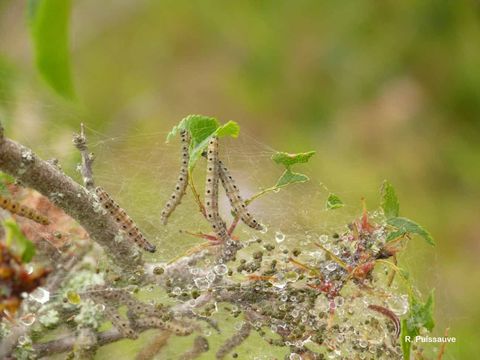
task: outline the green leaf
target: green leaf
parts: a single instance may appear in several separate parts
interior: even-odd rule
[[[278,152],[272,155],[272,160],[278,164],[282,164],[288,168],[293,165],[295,164],[302,163],[307,163],[311,157],[315,154],[315,151],[310,151],[308,152],[307,152],[292,154],[284,152]]]
[[[216,131],[216,136],[221,137],[230,136],[234,138],[237,138],[239,134],[240,128],[240,127],[237,122],[232,121],[228,121],[227,123],[219,127]]]
[[[402,230],[396,230],[389,233],[386,239],[386,242],[388,242],[396,239],[406,234],[406,231]]]
[[[15,252],[19,255],[24,263],[30,262],[32,258],[35,254],[35,248],[32,242],[27,238],[25,236],[15,221],[11,219],[8,219],[2,222],[6,232],[6,244],[8,247],[12,247]]]
[[[410,311],[408,317],[402,321],[401,342],[404,359],[410,359],[411,342],[413,342],[415,336],[419,335],[422,328],[426,328],[430,333],[433,329],[435,324],[433,316],[434,304],[434,290],[432,290],[426,302],[423,303],[412,295],[410,298]],[[406,340],[405,336],[410,336],[411,341]]]
[[[216,118],[199,115],[191,115],[186,118],[185,127],[188,130],[191,137],[192,147],[196,147],[207,139],[219,128],[220,124]]]
[[[406,233],[417,234],[424,238],[426,242],[435,247],[435,243],[430,233],[418,224],[409,219],[402,217],[394,217],[387,220],[387,224],[397,228],[400,232],[399,234],[401,235],[401,232]]]
[[[387,219],[390,218],[399,216],[399,204],[398,199],[396,195],[394,187],[386,180],[383,183],[381,191],[382,199],[381,206]]]
[[[239,125],[232,120],[221,126],[217,119],[210,117],[199,115],[190,115],[183,119],[182,119],[178,125],[174,126],[167,136],[167,143],[182,130],[188,130],[191,138],[189,169],[193,169],[197,161],[207,146],[210,139],[213,136],[223,137],[230,136],[234,138],[238,137],[240,129]]]
[[[287,168],[280,178],[278,180],[274,188],[278,188],[286,186],[290,184],[298,183],[302,183],[308,181],[309,181],[309,177],[303,174],[299,173],[292,172],[291,170]]]
[[[29,0],[28,7],[28,11],[32,41],[34,46],[36,65],[39,71],[48,84],[58,93],[63,96],[70,99],[74,97],[74,92],[70,64],[68,32],[71,4],[71,0]]]
[[[336,194],[330,193],[327,199],[326,203],[326,207],[328,210],[332,210],[340,208],[344,206],[344,204],[342,201]]]

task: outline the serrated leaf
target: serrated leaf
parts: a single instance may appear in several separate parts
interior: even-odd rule
[[[187,128],[187,124],[191,117],[196,115],[190,115],[185,118],[182,119],[178,124],[173,127],[171,131],[167,134],[166,143],[168,143],[181,131]]]
[[[387,219],[390,218],[399,216],[399,202],[395,192],[394,188],[386,179],[383,183],[381,191],[382,199],[381,206]]]
[[[430,233],[418,224],[411,220],[403,217],[394,217],[387,220],[387,224],[392,226],[405,233],[417,234],[424,238],[430,245],[435,246],[435,243]]]
[[[282,164],[288,168],[293,165],[296,164],[303,163],[307,163],[311,157],[315,154],[315,151],[310,151],[308,152],[307,152],[292,154],[284,152],[277,152],[271,157],[274,162],[278,164]]]
[[[240,126],[235,122],[230,120],[225,124],[221,126],[216,130],[215,135],[219,137],[223,137],[230,136],[234,138],[237,138],[239,134],[240,128]]]
[[[191,138],[192,143],[192,147],[196,147],[208,138],[219,128],[220,124],[218,120],[214,118],[200,115],[191,115],[186,118],[185,128],[189,131]]]
[[[8,219],[2,222],[2,224],[5,229],[6,235],[6,246],[11,247],[16,254],[21,257],[23,263],[29,263],[35,254],[35,248],[32,242],[27,238],[25,236],[15,221],[11,219]]]
[[[328,210],[332,210],[340,208],[344,206],[344,204],[342,201],[336,194],[330,193],[327,199],[326,203],[326,207]]]
[[[238,137],[239,132],[239,128],[238,124],[232,121],[230,121],[225,124],[221,126],[219,126],[211,132],[211,127],[207,132],[203,127],[201,135],[197,137],[190,151],[189,169],[193,169],[193,168],[203,152],[207,147],[211,137],[215,136],[222,137],[231,136],[235,138]],[[197,131],[189,125],[190,133]],[[200,141],[198,140],[203,139]]]
[[[199,115],[190,115],[180,121],[180,123],[173,127],[167,136],[166,142],[168,142],[180,132],[185,129],[189,131],[191,138],[189,169],[192,170],[196,163],[207,146],[209,141],[212,136],[224,137],[229,136],[235,138],[239,136],[240,127],[235,121],[228,121],[225,125],[221,125],[216,118]]]
[[[69,44],[68,35],[69,20],[71,9],[71,0],[30,0],[28,4],[28,9],[31,34],[34,47],[36,65],[39,71],[48,84],[59,94],[67,98],[73,98],[74,92],[70,66]]]
[[[282,175],[278,180],[275,186],[277,188],[283,187],[290,184],[298,183],[302,183],[308,181],[309,181],[309,177],[303,174],[299,173],[292,172],[290,169],[286,169]]]

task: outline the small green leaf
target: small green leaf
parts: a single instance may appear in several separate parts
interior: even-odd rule
[[[309,181],[309,177],[303,174],[299,173],[292,172],[290,169],[286,169],[282,175],[278,180],[275,186],[277,188],[283,187],[290,184],[298,183],[302,183],[308,181]]]
[[[215,134],[219,137],[232,136],[230,137],[237,138],[240,130],[240,126],[236,122],[232,121],[228,121],[227,123],[221,126],[216,130]]]
[[[435,246],[435,243],[430,233],[418,224],[409,219],[402,217],[394,217],[387,220],[387,224],[397,228],[400,232],[407,233],[415,234],[419,235],[425,239],[430,245]]]
[[[396,195],[394,187],[386,180],[383,183],[381,191],[382,199],[381,206],[387,219],[390,218],[399,216],[399,204],[398,199]]]
[[[326,207],[328,210],[332,210],[340,208],[344,206],[344,204],[342,201],[336,194],[330,193],[327,199],[326,203]]]
[[[167,136],[166,142],[168,142],[177,135],[177,133],[185,129],[188,130],[191,137],[191,141],[189,167],[190,171],[194,166],[207,146],[210,139],[213,136],[223,137],[230,136],[234,138],[238,137],[240,129],[239,125],[232,120],[221,126],[217,119],[210,117],[199,115],[190,115],[180,121],[180,123],[173,127]]]
[[[410,359],[410,353],[411,343],[415,336],[419,335],[422,328],[426,328],[430,333],[433,329],[435,324],[433,316],[434,304],[434,290],[432,290],[426,302],[423,303],[412,295],[410,298],[410,311],[408,317],[402,321],[401,342],[404,359]],[[406,336],[410,336],[411,341],[407,341]]]
[[[74,92],[70,66],[70,62],[68,38],[69,17],[71,10],[71,0],[30,0],[28,4],[28,12],[32,39],[35,53],[36,65],[39,71],[48,84],[58,93],[67,98],[73,98]]]
[[[219,128],[220,124],[216,118],[199,115],[191,115],[186,118],[187,119],[185,125],[190,134],[192,143],[192,147],[196,147],[207,139]]]
[[[181,131],[187,128],[187,124],[191,117],[196,115],[190,115],[185,118],[182,119],[178,124],[173,127],[171,131],[167,134],[166,143],[168,143]]]
[[[311,151],[307,152],[292,154],[284,152],[278,152],[273,155],[272,156],[272,160],[278,164],[282,164],[288,168],[289,167],[295,164],[302,163],[307,163],[311,157],[315,154],[315,151]]]
[[[24,263],[29,263],[35,254],[35,248],[32,242],[27,238],[25,236],[15,221],[11,219],[8,219],[2,222],[6,232],[6,245],[14,250],[21,258]]]

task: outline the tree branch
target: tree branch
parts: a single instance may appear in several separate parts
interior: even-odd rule
[[[52,165],[36,156],[33,151],[3,136],[3,129],[0,124],[0,170],[15,177],[26,186],[36,190],[48,198],[57,206],[63,210],[80,224],[87,232],[92,240],[100,244],[114,261],[118,265],[124,270],[131,272],[143,263],[141,256],[138,252],[129,242],[125,241],[119,243],[115,241],[115,237],[119,231],[117,225],[109,215],[103,212],[90,192]]]

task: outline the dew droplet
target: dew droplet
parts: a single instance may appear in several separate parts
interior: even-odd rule
[[[228,271],[228,267],[224,264],[219,264],[214,267],[214,271],[216,274],[221,276],[226,274]]]
[[[35,322],[36,318],[34,314],[30,313],[28,313],[20,318],[20,323],[26,326],[30,326]]]
[[[296,272],[294,271],[290,271],[285,274],[285,278],[287,282],[294,282],[298,280],[299,276],[300,275]]]
[[[30,294],[31,299],[38,302],[42,304],[44,304],[49,301],[50,297],[50,292],[41,287],[38,287],[35,291]]]
[[[209,272],[206,276],[206,278],[210,283],[214,281],[216,277],[215,273],[213,272]]]
[[[328,235],[323,234],[323,236],[322,234],[319,238],[320,242],[325,244],[326,242],[327,244],[328,239]]]
[[[31,274],[32,274],[34,269],[32,265],[29,264],[25,266],[26,273],[30,275]]]
[[[278,231],[275,234],[275,239],[277,243],[280,243],[284,241],[285,240],[285,236],[282,232]]]
[[[29,340],[25,335],[24,337],[23,335],[18,338],[18,344],[22,346],[23,345],[27,344],[29,341]]]
[[[174,287],[172,291],[172,295],[173,294],[177,296],[181,294],[182,293],[182,289],[179,287]]]
[[[330,271],[330,272],[335,270],[337,268],[337,264],[335,262],[331,262],[326,265],[326,270]]]
[[[209,281],[205,278],[201,277],[203,278],[198,278],[194,279],[194,282],[197,287],[201,290],[207,289],[210,285]]]

